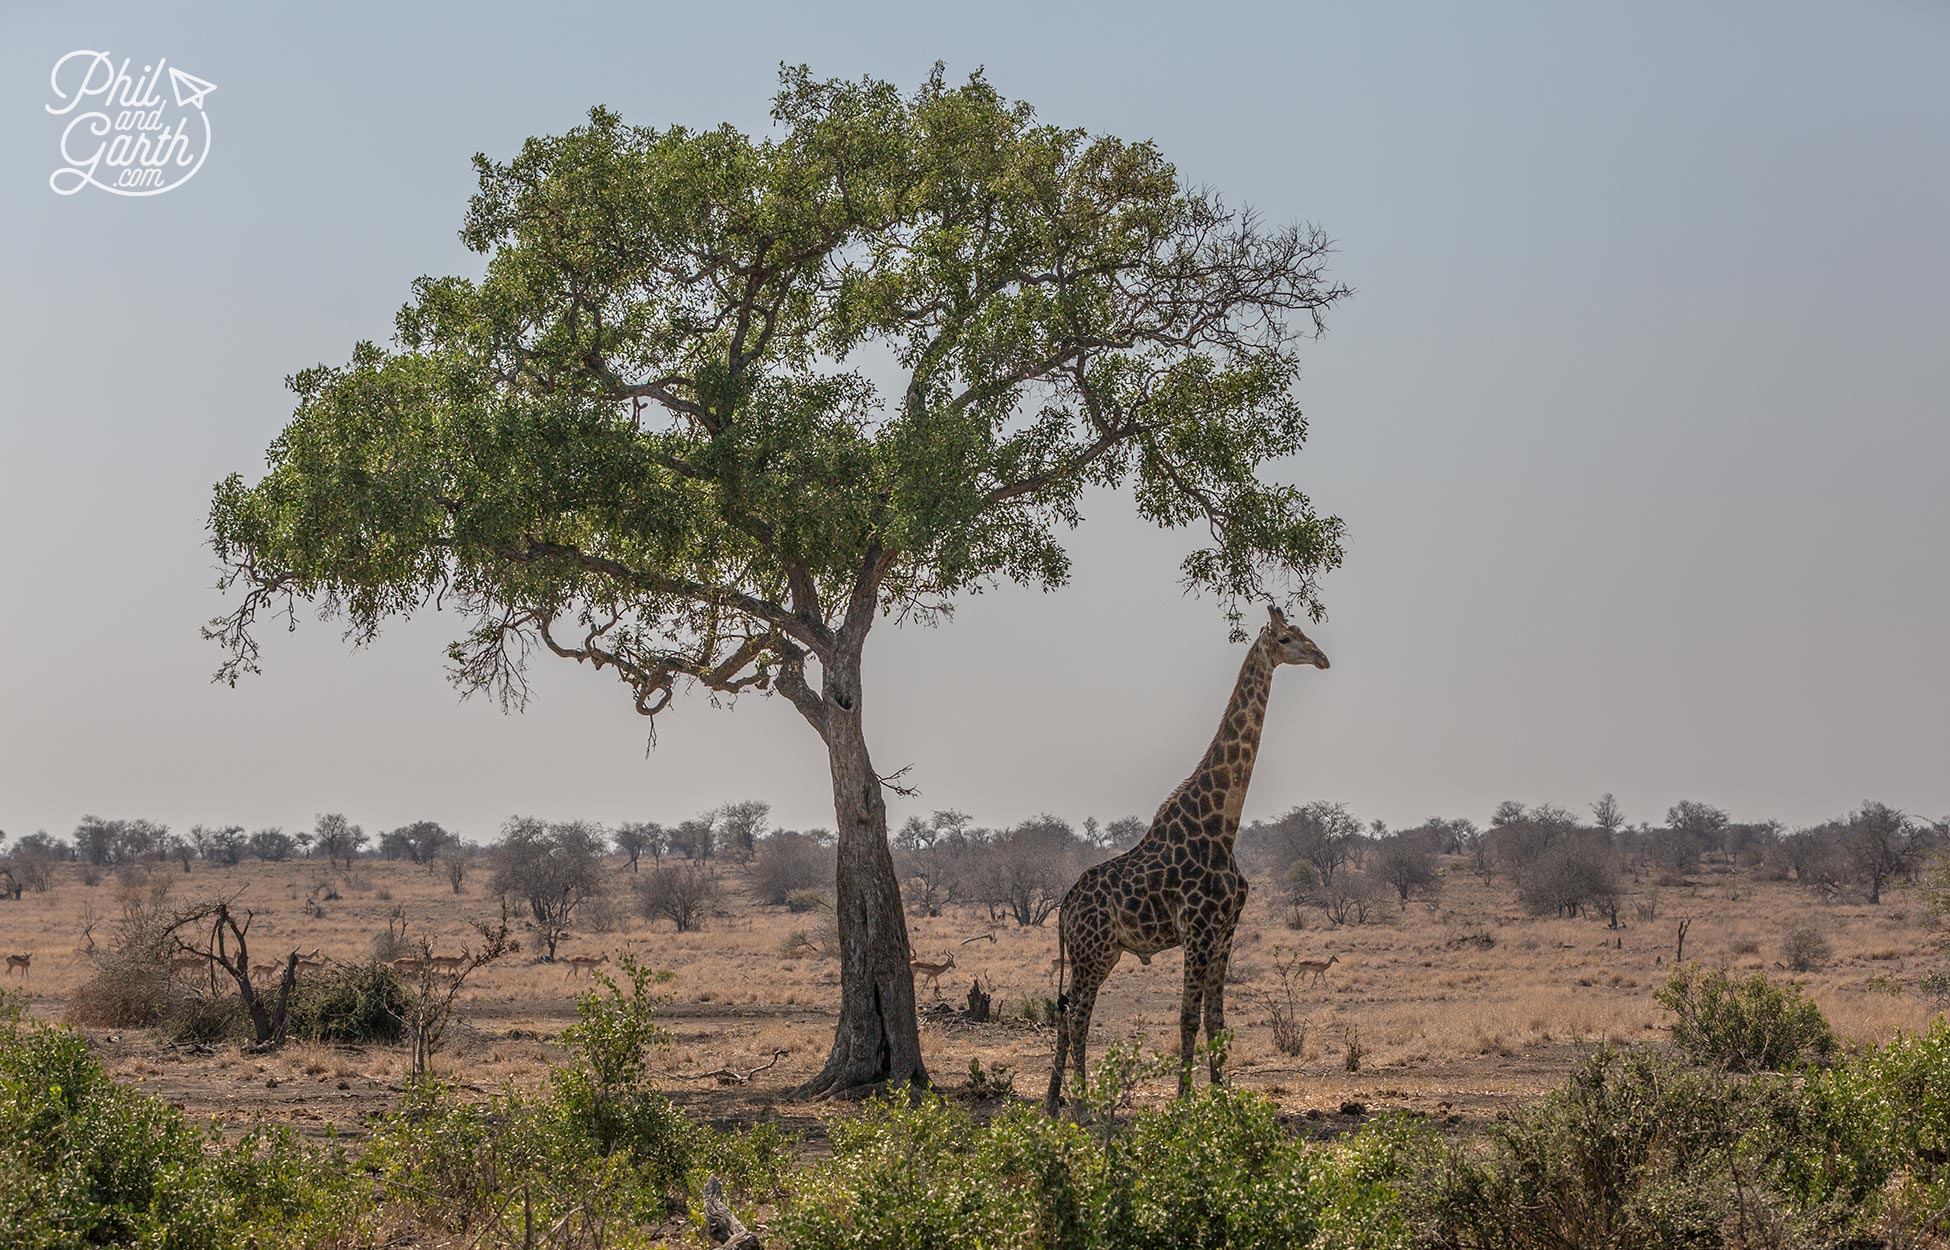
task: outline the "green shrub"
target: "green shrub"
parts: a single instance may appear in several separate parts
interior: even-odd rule
[[[1023,1103],[1009,1105],[981,1127],[963,1110],[939,1098],[880,1100],[832,1126],[832,1157],[800,1168],[774,1227],[788,1244],[834,1250],[906,1250],[910,1247],[1200,1247],[1281,1250],[1297,1247],[1378,1248],[1411,1245],[1414,1205],[1405,1195],[1411,1178],[1439,1171],[1441,1148],[1426,1125],[1404,1120],[1382,1120],[1332,1147],[1309,1146],[1281,1126],[1268,1099],[1219,1087],[1154,1111],[1139,1112],[1118,1132],[1049,1119]]]
[[[1925,1034],[1904,1034],[1864,1056],[1855,1068],[1865,1089],[1853,1091],[1856,1103],[1873,1112],[1878,1135],[1887,1143],[1893,1167],[1902,1169],[1923,1191],[1920,1197],[1923,1208],[1935,1211],[1940,1230],[1950,1220],[1950,1160],[1950,1023],[1938,1016]]]
[[[379,964],[335,965],[316,978],[300,978],[292,994],[286,1028],[289,1036],[313,1041],[346,1044],[393,1043],[403,1037],[403,1021],[411,1006],[410,994],[393,969]]]
[[[1835,1037],[1817,1006],[1793,985],[1776,985],[1759,972],[1746,979],[1733,979],[1726,971],[1683,964],[1674,969],[1666,985],[1655,992],[1655,999],[1677,1016],[1671,1032],[1675,1045],[1693,1062],[1718,1065],[1736,1071],[1782,1070],[1808,1062],[1827,1062],[1836,1051]]]
[[[1334,1250],[1375,1250],[1425,1244],[1434,1201],[1440,1192],[1447,1155],[1438,1135],[1425,1118],[1405,1115],[1381,1116],[1331,1146],[1314,1148],[1308,1199],[1318,1226],[1313,1245]]]
[[[306,1244],[337,1224],[346,1171],[341,1159],[307,1154],[288,1133],[254,1133],[234,1147],[222,1147],[190,1126],[176,1110],[110,1080],[79,1036],[62,1028],[0,1022],[0,1215],[0,1244],[12,1250],[49,1250],[86,1245],[168,1247],[172,1250]]]
[[[1111,1140],[1106,1159],[1107,1193],[1100,1244],[1124,1246],[1303,1246],[1312,1241],[1317,1228],[1310,1186],[1311,1160],[1303,1143],[1277,1126],[1274,1104],[1262,1097],[1219,1087],[1198,1098],[1176,1101],[1164,1110],[1135,1116],[1127,1132]]]
[[[1718,1244],[1718,1231],[1737,1205],[1732,1166],[1740,1137],[1737,1087],[1724,1075],[1683,1068],[1642,1053],[1600,1050],[1584,1063],[1566,1087],[1501,1119],[1491,1128],[1488,1154],[1478,1160],[1458,1155],[1439,1205],[1453,1245],[1517,1250],[1571,1247],[1630,1250]]]
[[[1073,1194],[1051,1217],[1057,1228],[1071,1234],[1094,1201],[1094,1193],[1076,1194],[1069,1153],[1088,1150],[1082,1131],[1011,1107],[995,1119],[987,1133],[979,1132],[966,1112],[931,1094],[910,1107],[905,1099],[885,1098],[868,1103],[859,1114],[831,1124],[832,1157],[804,1168],[796,1177],[788,1203],[775,1224],[788,1245],[837,1250],[898,1250],[966,1245],[1018,1246],[1079,1244],[1075,1241],[1037,1237],[1043,1194]]]

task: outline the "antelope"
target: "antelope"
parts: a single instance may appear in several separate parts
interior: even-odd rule
[[[1333,955],[1326,961],[1297,961],[1291,965],[1293,971],[1297,973],[1310,972],[1314,975],[1311,984],[1317,986],[1321,985],[1328,969],[1338,962],[1338,955]]]
[[[938,979],[940,975],[956,966],[954,954],[950,952],[945,962],[935,963],[924,961],[917,958],[909,960],[911,970],[932,984],[936,997],[940,995]]]
[[[438,971],[452,972],[461,968],[465,961],[462,956],[445,956],[435,955],[426,960],[427,966]]]
[[[253,963],[249,967],[252,974],[258,976],[268,976],[277,972],[281,966],[275,962]]]
[[[566,960],[568,971],[571,977],[588,971],[608,962],[608,955],[604,954],[600,957],[584,956],[572,956]]]
[[[299,968],[316,969],[324,967],[325,962],[318,947],[311,952],[307,954],[300,954],[296,964]]]
[[[185,973],[194,974],[204,971],[208,965],[204,959],[198,956],[183,954],[171,958],[169,967],[172,973]]]
[[[6,955],[7,972],[10,976],[16,969],[25,977],[29,974],[32,958],[32,952]]]
[[[396,972],[417,972],[421,970],[423,960],[416,956],[403,956],[389,961],[388,966]]]

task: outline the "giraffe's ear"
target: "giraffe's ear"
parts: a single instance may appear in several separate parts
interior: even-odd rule
[[[1268,608],[1271,624],[1276,628],[1285,627],[1286,619],[1277,606],[1269,604]]]

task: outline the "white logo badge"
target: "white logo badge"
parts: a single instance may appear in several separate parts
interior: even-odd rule
[[[175,189],[194,176],[208,156],[212,134],[203,101],[217,86],[160,61],[131,76],[129,57],[117,65],[105,51],[77,50],[57,60],[50,77],[55,102],[45,106],[50,114],[70,117],[60,135],[61,166],[50,175],[49,184],[57,194],[72,195],[89,185],[119,196],[148,196]],[[158,90],[166,76],[171,96]]]

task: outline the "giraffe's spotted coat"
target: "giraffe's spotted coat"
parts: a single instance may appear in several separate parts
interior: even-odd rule
[[[1063,899],[1060,922],[1060,957],[1067,960],[1071,976],[1057,1025],[1058,1038],[1047,1104],[1052,1115],[1059,1106],[1066,1054],[1081,1087],[1091,1017],[1099,989],[1126,951],[1147,964],[1156,952],[1184,947],[1184,987],[1181,1003],[1181,1093],[1188,1090],[1201,1013],[1208,1040],[1224,1028],[1223,989],[1234,930],[1247,898],[1248,884],[1233,857],[1234,842],[1259,744],[1273,673],[1281,663],[1329,667],[1324,653],[1276,610],[1269,609],[1269,622],[1249,650],[1215,738],[1196,770],[1161,805],[1146,836],[1131,850],[1084,872]],[[1212,1078],[1220,1078],[1215,1057]]]

